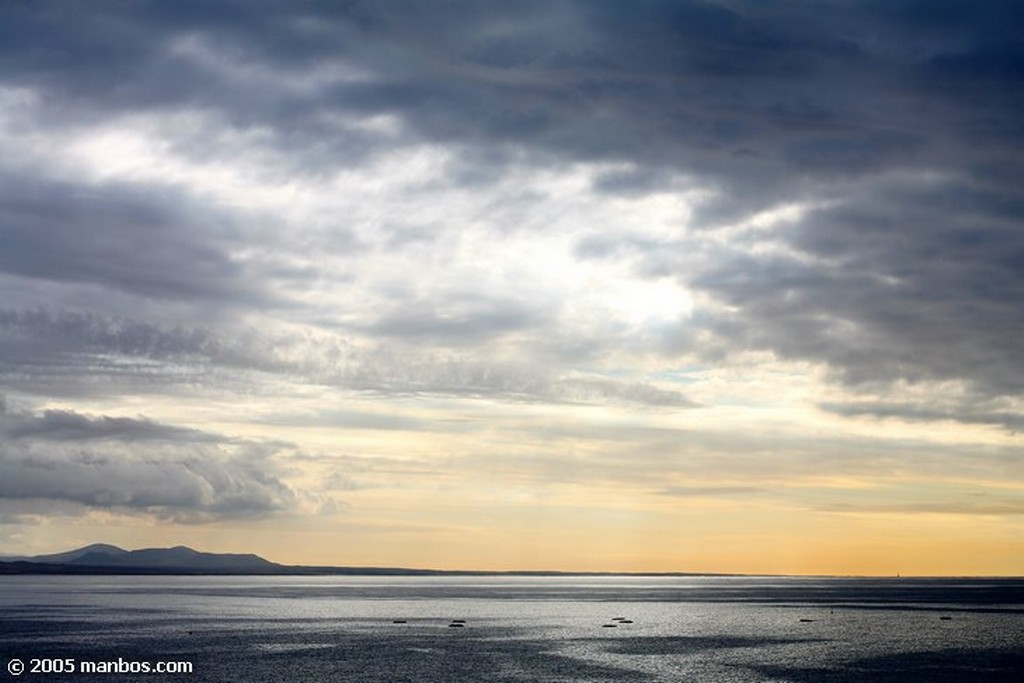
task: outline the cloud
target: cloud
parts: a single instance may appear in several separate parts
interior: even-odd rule
[[[999,410],[995,408],[988,410],[972,401],[947,405],[934,401],[930,404],[926,401],[901,403],[859,401],[846,403],[823,403],[819,407],[830,412],[845,416],[863,416],[881,419],[896,419],[908,421],[951,421],[968,424],[996,425],[1018,434],[1024,427],[1024,414],[1019,410]]]
[[[217,342],[208,330],[164,326],[87,312],[66,312],[54,314],[44,310],[17,310],[5,309],[0,312],[0,372],[9,388],[19,387],[30,392],[54,395],[93,395],[107,391],[113,385],[134,385],[183,381],[181,367],[189,367],[187,374],[201,373]],[[168,366],[174,362],[180,362],[177,372]]]
[[[179,521],[196,521],[209,519],[260,516],[289,509],[296,503],[295,494],[266,470],[266,464],[244,458],[219,458],[210,453],[164,458],[120,458],[84,451],[42,454],[12,451],[6,448],[0,463],[3,480],[0,490],[0,497],[11,499],[41,499],[76,503],[92,508],[102,508],[117,512],[144,513]]]
[[[4,174],[0,199],[4,207],[0,220],[1,243],[0,271],[21,276],[65,282],[94,283],[144,296],[161,299],[230,298],[239,303],[258,295],[241,283],[240,268],[222,249],[203,241],[203,234],[217,231],[218,218],[207,212],[189,211],[185,199],[173,191],[162,192],[156,187],[110,186],[95,188],[26,179]]]
[[[483,343],[488,339],[519,330],[541,327],[544,319],[536,312],[519,305],[515,302],[489,301],[460,301],[454,298],[448,302],[445,311],[431,311],[416,301],[405,302],[375,320],[367,331],[373,336],[394,337],[406,340],[422,340],[454,346]]]
[[[278,334],[238,327],[222,331],[202,328],[166,327],[121,318],[69,312],[54,316],[42,311],[0,311],[0,371],[11,386],[62,393],[105,393],[107,385],[93,386],[96,377],[130,386],[163,385],[167,391],[179,390],[193,383],[196,377],[215,369],[236,373],[239,382],[258,383],[259,377],[244,377],[244,373],[261,373],[383,396],[435,395],[491,397],[502,400],[578,403],[624,403],[642,406],[689,407],[696,405],[679,390],[646,382],[564,373],[555,367],[489,358],[485,354],[424,351],[402,345],[369,345],[329,332]],[[53,415],[49,422],[59,422],[60,415]]]
[[[972,515],[1006,517],[1011,517],[1024,514],[1024,504],[1019,500],[1005,495],[1002,499],[960,500],[944,502],[928,502],[885,504],[856,504],[836,503],[820,507],[823,511],[845,514],[861,514],[932,515]]]
[[[46,410],[40,415],[9,413],[0,409],[0,431],[13,440],[29,439],[62,442],[84,442],[98,440],[111,440],[136,442],[181,440],[197,443],[222,441],[219,437],[196,430],[159,424],[145,418],[103,417],[93,418],[68,410]]]
[[[203,521],[227,518],[261,516],[294,508],[300,497],[279,477],[273,455],[278,448],[272,444],[236,441],[198,430],[165,425],[148,420],[105,416],[91,417],[71,411],[48,410],[40,414],[10,408],[5,404],[0,415],[0,499],[44,502],[58,506],[72,504],[124,514],[145,514],[178,521]]]
[[[657,492],[663,495],[686,498],[697,497],[745,496],[765,493],[764,489],[748,486],[669,486]]]
[[[731,315],[706,318],[727,347],[772,349],[784,357],[826,362],[852,383],[880,377],[964,379],[991,396],[1019,391],[1005,369],[1021,365],[1011,340],[1022,322],[1010,305],[1020,294],[1020,237],[1010,218],[1020,213],[1020,163],[1006,151],[1021,143],[1015,95],[1017,54],[1008,40],[1021,18],[1003,3],[979,3],[954,24],[909,2],[890,7],[838,5],[826,16],[803,7],[699,2],[462,4],[441,11],[414,1],[360,7],[300,8],[268,2],[257,10],[231,2],[203,12],[142,4],[117,15],[93,11],[58,21],[52,9],[4,8],[15,30],[7,43],[7,81],[42,95],[42,126],[60,128],[128,113],[204,112],[216,131],[261,131],[226,151],[249,154],[253,149],[307,179],[359,167],[381,153],[420,143],[445,144],[454,168],[469,163],[476,178],[450,176],[465,184],[510,173],[524,161],[541,168],[595,161],[625,163],[637,170],[629,176],[607,174],[592,188],[599,194],[637,193],[669,171],[714,189],[690,221],[697,229],[712,229],[782,203],[824,196],[835,206],[812,212],[764,241],[798,253],[788,260],[741,248],[711,253],[714,263],[675,265],[679,282],[734,310]],[[210,236],[231,231],[229,212],[156,182],[92,184],[85,194],[73,182],[10,175],[2,265],[9,273],[58,281],[98,283],[147,297],[230,301],[235,307],[268,300],[258,272],[247,273],[230,241]],[[367,335],[475,345],[499,335],[554,325],[558,319],[489,293],[469,308],[451,300],[395,305],[361,327]],[[177,133],[172,153],[197,163],[217,151]],[[665,273],[664,242],[639,253],[649,270]],[[701,240],[680,235],[668,248],[702,249]],[[375,130],[350,124],[390,116],[395,123]],[[45,36],[59,51],[24,43],[24,35]],[[963,86],[971,97],[949,96]]]
[[[1024,363],[1020,347],[1012,342],[1024,328],[1024,318],[1016,301],[1024,292],[1019,264],[1020,236],[1012,221],[1024,206],[1017,190],[976,188],[965,180],[895,177],[873,184],[837,206],[810,212],[802,221],[777,232],[793,251],[771,256],[755,256],[744,248],[727,250],[696,283],[737,312],[714,321],[722,337],[741,348],[770,348],[784,357],[825,361],[851,386],[868,383],[965,381],[981,400],[1019,395],[1024,387],[1014,369]]]
[[[606,400],[634,405],[640,405],[683,408],[697,407],[697,403],[688,398],[683,392],[675,389],[666,389],[644,383],[619,381],[605,378],[583,378],[578,377],[565,379],[560,383],[567,397],[576,397],[581,402],[602,402]]]

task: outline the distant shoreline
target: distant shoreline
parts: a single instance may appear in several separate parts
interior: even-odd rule
[[[246,576],[533,576],[542,577],[575,576],[698,577],[706,576],[713,577],[747,576],[743,574],[691,572],[603,572],[540,570],[453,570],[386,567],[347,567],[284,565],[261,569],[221,569],[178,567],[114,566],[95,566],[32,562],[28,561],[0,561],[0,575],[36,574],[65,575],[149,575]]]
[[[908,576],[756,574],[701,572],[629,572],[595,571],[521,570],[454,570],[387,567],[350,567],[279,565],[274,568],[255,570],[217,569],[180,567],[110,566],[90,566],[40,563],[20,561],[0,561],[0,576],[29,575],[108,576],[226,576],[321,576],[466,577],[633,577],[640,578],[705,577],[736,578],[751,577],[890,580],[895,581],[964,579],[969,580],[996,579],[1010,581],[1024,581],[1024,576],[1017,575],[967,576]]]
[[[109,544],[96,543],[64,552],[30,556],[0,556],[0,575],[60,575],[223,576],[314,576],[495,577],[633,577],[641,578],[674,577],[753,577],[890,580],[897,582],[907,579],[986,579],[991,578],[1024,579],[1020,576],[943,576],[928,576],[808,575],[723,572],[605,571],[444,569],[372,566],[290,565],[273,562],[252,553],[209,553],[182,546],[128,550]]]

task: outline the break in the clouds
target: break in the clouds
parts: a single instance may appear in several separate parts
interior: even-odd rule
[[[402,458],[468,463],[472,448],[442,439],[472,423],[484,459],[499,458],[518,433],[538,451],[521,462],[563,463],[530,435],[548,431],[553,410],[575,429],[598,415],[604,427],[572,441],[582,468],[625,435],[652,428],[730,453],[722,434],[763,433],[767,462],[785,462],[797,433],[849,435],[888,429],[895,444],[936,442],[929,423],[954,431],[963,456],[1012,443],[1024,417],[1024,231],[1024,127],[1024,15],[1016,2],[794,2],[696,1],[408,2],[138,2],[114,7],[53,2],[5,3],[0,16],[0,382],[36,413],[5,430],[5,464],[16,463],[26,490],[81,503],[97,499],[83,472],[62,483],[31,478],[26,439],[126,443],[156,438],[198,449],[211,499],[182,484],[174,501],[160,501],[142,482],[168,463],[141,466],[137,505],[286,507],[283,482],[253,479],[265,461],[198,434],[249,435],[290,424],[289,441],[369,462],[407,450],[397,443],[349,435],[379,430],[431,435]],[[713,475],[674,445],[660,461],[641,438],[618,456],[656,467],[677,499],[767,497],[757,481]],[[825,449],[807,473],[825,480],[837,472]],[[59,450],[38,457],[66,457],[80,469],[91,454]],[[315,489],[317,472],[304,469],[291,483]],[[400,485],[381,471],[366,490]],[[953,441],[938,449],[956,471]],[[117,451],[103,468],[138,456]],[[304,433],[314,422],[333,432]]]

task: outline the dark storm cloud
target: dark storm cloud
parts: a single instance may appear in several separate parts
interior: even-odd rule
[[[969,401],[948,407],[909,403],[863,402],[837,403],[827,403],[819,405],[822,409],[844,416],[864,416],[881,419],[894,419],[914,421],[953,421],[970,424],[997,425],[1017,433],[1024,431],[1024,414],[1007,410],[989,409],[980,408],[976,402]]]
[[[145,457],[128,458],[111,456],[82,449],[45,453],[21,452],[5,447],[0,460],[0,498],[17,499],[35,499],[76,503],[93,508],[146,513],[182,521],[260,515],[288,509],[296,502],[295,494],[269,471],[265,463],[244,458],[215,458],[206,453],[191,456],[183,455],[171,458]]]
[[[923,131],[914,109],[941,98],[961,112],[976,111],[955,92],[961,83],[994,96],[1016,72],[1011,39],[1020,28],[1020,13],[1004,3],[974,3],[957,25],[938,22],[925,10],[902,3],[875,7],[856,3],[830,3],[827,8],[798,3],[600,2],[436,3],[403,2],[318,4],[222,2],[191,7],[140,2],[111,12],[63,4],[7,5],[4,72],[12,82],[45,86],[56,95],[81,92],[95,108],[213,106],[278,127],[325,109],[398,113],[424,136],[483,144],[508,140],[579,158],[612,157],[698,170],[726,183],[750,173],[764,180],[790,163],[843,173],[867,162],[890,164],[914,138],[932,139],[949,125]],[[296,91],[288,80],[334,62],[356,65],[365,78]],[[208,37],[215,63],[191,62],[172,51],[175,38]],[[257,84],[216,69],[216,63],[252,68]],[[761,159],[760,171],[749,170],[751,159]],[[977,73],[987,74],[988,82],[974,83]],[[911,110],[880,109],[901,104]]]
[[[838,207],[811,212],[800,223],[779,232],[800,253],[792,256],[754,256],[736,252],[720,254],[716,264],[696,281],[740,313],[719,321],[722,336],[742,347],[772,348],[785,357],[822,360],[834,367],[850,385],[885,383],[897,379],[916,381],[965,380],[979,399],[1019,395],[1024,389],[1020,368],[1024,366],[1024,350],[1018,342],[1024,332],[1024,312],[1019,303],[1024,295],[1024,239],[1019,218],[1024,215],[1024,194],[1012,187],[987,187],[965,178],[938,183],[888,181],[856,194]]]
[[[172,441],[179,440],[197,443],[221,441],[218,437],[200,431],[165,425],[144,419],[102,416],[93,418],[72,411],[60,410],[46,410],[40,415],[21,415],[8,413],[0,410],[0,432],[14,440],[31,439],[62,442],[67,441],[79,442],[96,440],[143,441]]]
[[[731,310],[694,317],[719,337],[706,353],[766,349],[785,358],[826,362],[850,387],[893,381],[961,380],[982,399],[1021,394],[1024,273],[1022,213],[1024,110],[1024,13],[1016,2],[677,2],[608,0],[591,2],[147,3],[101,7],[60,3],[6,3],[0,11],[0,80],[43,94],[42,120],[54,125],[130,111],[214,110],[239,131],[260,125],[304,174],[348,166],[386,145],[422,140],[446,143],[474,161],[476,179],[498,177],[512,158],[556,167],[579,161],[624,161],[642,170],[632,175],[607,175],[594,186],[600,192],[628,194],[657,186],[664,172],[676,173],[717,194],[698,207],[693,227],[708,230],[785,203],[822,199],[832,202],[764,238],[790,255],[732,243],[709,255],[717,261],[677,266],[676,276]],[[118,187],[99,207],[74,196],[73,187],[50,187],[37,198],[23,183],[6,195],[0,267],[17,274],[116,287],[154,297],[245,299],[258,289],[214,243],[182,237],[181,219],[169,202],[146,203]],[[396,115],[404,127],[394,141],[338,133],[324,118],[330,113]],[[412,339],[453,334],[442,318],[403,315],[379,320],[377,332]],[[514,312],[458,320],[458,332],[476,341],[530,322]],[[665,273],[666,245],[646,249],[647,271]],[[70,214],[85,222],[89,235],[61,232]],[[596,240],[580,247],[590,255],[609,252]],[[139,252],[140,242],[152,239],[161,249]],[[203,152],[198,139],[188,153]]]
[[[154,422],[145,418],[93,417],[70,411],[47,410],[39,413],[10,406],[0,401],[0,499],[28,500],[59,506],[71,503],[99,509],[149,514],[182,521],[261,515],[292,508],[299,498],[279,477],[273,458],[277,445],[238,441],[207,432]]]
[[[823,80],[861,55],[850,41],[820,27],[816,12],[789,11],[766,22],[756,6],[738,12],[704,2],[431,3],[399,2],[344,4],[220,3],[188,9],[141,2],[107,13],[91,8],[56,4],[39,7],[9,6],[3,72],[12,83],[43,88],[55,102],[67,97],[85,112],[216,107],[241,125],[268,124],[290,149],[302,149],[301,140],[330,147],[334,139],[314,123],[324,110],[398,114],[421,135],[458,143],[527,145],[576,158],[624,158],[672,166],[731,164],[732,144],[764,137],[763,111],[792,108],[832,112],[838,107],[805,104],[823,99],[810,90],[791,102],[784,79]],[[296,88],[294,82],[317,68],[340,64],[356,66],[366,78],[323,83],[320,88]],[[210,48],[204,60],[175,47],[191,38]],[[778,98],[765,91],[783,88]]]
[[[158,299],[227,300],[244,305],[265,297],[257,283],[243,277],[242,267],[231,260],[224,245],[217,245],[215,234],[226,232],[226,218],[207,208],[190,207],[186,196],[168,188],[115,184],[97,187],[19,177],[7,172],[0,183],[0,271],[20,276],[69,283],[97,284],[125,292]]]

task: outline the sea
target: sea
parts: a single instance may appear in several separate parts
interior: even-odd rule
[[[24,681],[271,682],[663,682],[698,681],[745,682],[1024,682],[1024,579],[982,579],[629,576],[250,576],[0,576],[0,668],[0,679]]]

